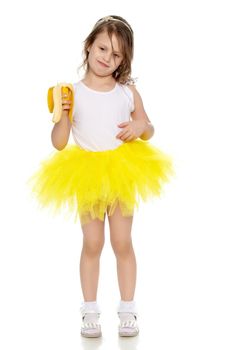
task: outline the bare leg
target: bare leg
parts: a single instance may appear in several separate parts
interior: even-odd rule
[[[97,293],[99,274],[99,263],[100,257],[104,244],[104,222],[98,219],[96,219],[84,225],[81,224],[83,235],[83,245],[80,258],[80,278],[84,301],[96,301],[97,297]]]
[[[120,209],[119,203],[114,212],[111,216],[108,216],[110,230],[110,234],[111,244],[115,254],[117,262],[117,270],[119,287],[121,296],[121,300],[130,301],[134,299],[135,288],[136,284],[136,260],[131,237],[131,230],[132,226],[133,216],[127,217],[123,217]]]

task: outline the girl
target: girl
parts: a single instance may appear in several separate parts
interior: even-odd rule
[[[97,303],[97,291],[99,272],[99,261],[104,242],[104,225],[106,213],[108,217],[111,243],[117,260],[117,272],[121,299],[117,310],[120,321],[118,331],[120,336],[134,336],[138,334],[137,313],[134,297],[136,281],[136,261],[131,236],[134,209],[138,204],[139,197],[145,200],[151,195],[160,196],[162,183],[168,181],[168,176],[173,173],[171,158],[147,141],[154,135],[154,129],[144,109],[142,100],[131,76],[131,65],[134,45],[132,28],[126,20],[119,16],[109,16],[99,19],[84,42],[84,60],[82,65],[85,70],[85,78],[73,84],[74,90],[74,105],[72,122],[68,117],[71,104],[66,95],[62,95],[62,116],[60,121],[54,125],[51,136],[53,146],[59,151],[43,162],[39,171],[34,174],[33,190],[42,206],[53,206],[56,212],[67,204],[69,213],[76,212],[75,218],[79,217],[83,234],[83,244],[80,262],[80,277],[84,301],[80,308],[82,320],[81,334],[86,337],[101,337],[100,309]],[[66,146],[72,129],[75,145]]]

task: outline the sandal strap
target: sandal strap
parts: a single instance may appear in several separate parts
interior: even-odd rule
[[[119,317],[120,317],[120,314],[132,314],[134,316],[135,320],[137,320],[138,314],[137,312],[117,312]]]
[[[125,328],[129,328],[138,329],[137,320],[137,313],[135,312],[126,312],[122,313],[118,312],[118,315],[120,319],[120,323],[119,327],[122,328],[127,327]],[[132,319],[132,315],[133,317],[135,319]],[[122,314],[122,318],[121,316],[120,314]]]
[[[137,322],[132,320],[127,320],[129,321],[123,321],[120,323],[120,327],[135,328],[137,328]]]
[[[98,321],[99,317],[100,317],[100,313],[93,312],[93,310],[90,312],[84,312],[82,313],[83,329],[95,328],[99,328],[100,330],[100,325]]]
[[[84,311],[86,310],[80,310],[82,315],[82,318],[85,317],[86,314],[94,314],[98,316],[99,318],[101,313],[99,312],[97,312],[93,310]]]
[[[101,329],[101,328],[100,324],[99,324],[95,322],[84,322],[82,328],[83,329],[88,329],[92,328],[91,329],[95,328],[97,329]]]

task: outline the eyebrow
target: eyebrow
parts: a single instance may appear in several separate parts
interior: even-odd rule
[[[106,48],[108,47],[104,44],[100,42],[99,44],[104,47]],[[115,53],[117,53],[121,54],[121,52],[117,51],[114,50]]]

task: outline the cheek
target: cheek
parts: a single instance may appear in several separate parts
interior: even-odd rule
[[[121,61],[122,60],[118,58],[116,57],[111,60],[113,60],[113,64],[117,67],[120,65]]]
[[[95,55],[96,57],[97,51],[98,50],[94,47],[92,47],[89,52],[89,56],[93,58]]]
[[[88,60],[90,63],[94,62],[96,58],[96,55],[94,51],[90,51],[89,53]]]
[[[121,57],[117,60],[119,66],[123,61],[123,58]]]

